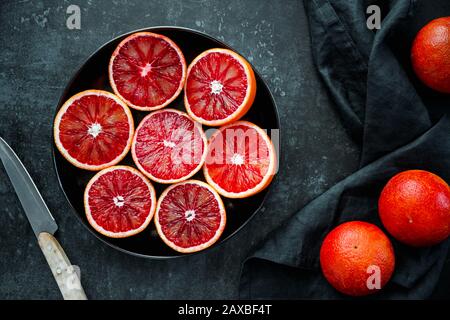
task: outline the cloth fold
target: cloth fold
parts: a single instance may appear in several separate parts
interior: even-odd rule
[[[417,83],[412,80],[409,61],[402,61],[398,58],[410,50],[410,43],[404,40],[413,38],[395,31],[401,29],[416,33],[415,22],[421,10],[415,1],[305,0],[304,4],[309,18],[313,58],[319,73],[333,98],[343,124],[361,148],[360,169],[337,184],[296,213],[270,235],[248,258],[243,265],[240,289],[240,298],[345,298],[328,284],[321,274],[319,263],[320,246],[325,235],[337,225],[346,221],[357,220],[372,222],[382,228],[377,209],[378,197],[385,183],[396,173],[409,169],[422,169],[431,171],[450,182],[450,117],[444,114],[436,124],[431,119],[427,98],[419,94],[416,87]],[[370,298],[426,298],[431,294],[439,277],[448,250],[449,240],[433,247],[417,249],[408,247],[391,238],[396,252],[396,267],[392,280],[384,289]],[[378,4],[385,12],[381,30],[375,31],[367,29],[365,10],[369,4]],[[431,5],[442,15],[450,15],[450,4],[445,0],[435,0]],[[439,106],[439,110],[445,110],[444,106],[450,107],[449,96],[442,95],[433,97],[433,106]],[[393,51],[391,43],[404,41],[403,52]]]

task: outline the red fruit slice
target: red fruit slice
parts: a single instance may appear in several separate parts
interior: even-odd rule
[[[276,156],[273,144],[270,139],[264,131],[254,124],[246,121],[239,121],[232,124],[222,127],[210,138],[207,156],[204,168],[204,174],[208,183],[222,195],[229,198],[244,198],[255,194],[263,190],[269,185],[276,171]]]
[[[222,201],[219,195],[210,186],[203,182],[195,180],[189,180],[168,187],[162,194],[158,201],[155,217],[155,223],[157,231],[163,241],[169,246],[178,252],[189,253],[203,250],[207,248],[217,241],[223,232],[226,222],[226,212]]]
[[[65,102],[55,117],[54,126],[54,137],[57,148],[67,160],[78,168],[95,171],[114,165],[121,161],[129,151],[134,131],[133,119],[129,108],[117,97],[111,93],[99,90],[88,90],[75,95]]]
[[[250,64],[243,57],[230,50],[217,48],[208,50],[199,55],[190,65],[187,72],[187,76],[185,88],[185,104],[188,114],[195,120],[203,124],[211,126],[218,126],[226,124],[239,119],[246,113],[254,102],[256,91],[256,81],[254,73]]]
[[[186,113],[172,109],[166,109],[151,113],[144,118],[138,127],[132,143],[132,153],[134,161],[140,170],[152,180],[161,183],[175,183],[189,178],[199,171],[205,160],[207,140],[200,124],[193,121]]]
[[[186,64],[185,59],[179,47],[171,40],[163,35],[147,32],[138,32],[127,37],[118,45],[111,58],[109,65],[109,77],[112,88],[117,95],[131,107],[140,110],[155,110],[165,107],[179,95],[184,85],[186,73]]]
[[[150,222],[154,214],[156,205],[156,200],[155,191],[151,183],[137,170],[131,167],[125,166],[115,166],[103,170],[99,172],[91,179],[86,188],[84,196],[84,202],[86,214],[88,221],[95,230],[106,236],[114,238],[122,238],[131,236],[140,232],[146,228]]]

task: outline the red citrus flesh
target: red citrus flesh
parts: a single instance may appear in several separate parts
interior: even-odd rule
[[[54,128],[55,144],[63,156],[74,165],[80,168],[88,170],[99,170],[119,163],[130,149],[134,128],[133,119],[129,108],[118,98],[109,92],[97,90],[88,90],[71,97],[60,109],[55,119]]]
[[[186,64],[184,56],[178,46],[171,40],[165,36],[148,32],[139,32],[129,36],[122,41],[112,55],[109,66],[109,76],[111,85],[115,93],[127,103],[131,107],[140,110],[154,110],[162,108],[166,106],[178,96],[183,88],[186,74]]]
[[[151,179],[160,183],[175,183],[189,178],[199,171],[203,164],[206,156],[206,150],[207,142],[206,137],[200,125],[192,120],[186,113],[171,109],[164,109],[166,110],[155,111],[144,118],[136,130],[132,144],[132,153],[134,161],[140,170]]]
[[[178,252],[187,253],[203,250],[210,246],[217,241],[223,232],[226,222],[226,215],[223,203],[219,195],[210,186],[203,182],[195,180],[190,180],[172,185],[165,190],[158,201],[155,217],[155,223],[158,233],[163,241],[169,246]]]
[[[394,270],[395,262],[395,257],[393,248],[391,243],[387,236],[376,226],[369,223],[358,221],[352,221],[340,225],[331,231],[324,239],[320,252],[320,262],[323,274],[327,280],[334,288],[342,293],[353,296],[362,296],[377,292],[384,287],[391,277]]]
[[[243,58],[231,50],[223,49],[210,49],[199,55],[190,65],[187,72],[187,77],[185,87],[185,106],[190,116],[195,120],[203,124],[211,126],[217,126],[226,124],[239,119],[246,113],[253,103],[256,92],[256,81],[251,65]]]
[[[276,159],[274,147],[270,139],[264,131],[254,124],[246,121],[239,121],[223,127],[222,127],[210,138],[207,155],[204,168],[204,174],[208,183],[222,195],[229,198],[244,198],[255,194],[261,191],[269,185],[275,173],[276,167]]]
[[[154,189],[150,182],[138,171],[133,168],[125,166],[115,166],[103,170],[98,173],[91,179],[86,188],[84,198],[86,215],[89,222],[94,229],[103,235],[114,238],[122,238],[131,236],[140,232],[146,228],[154,215],[156,204],[156,198]]]
[[[412,46],[411,55],[413,67],[417,75],[426,85],[435,90],[445,93],[450,93],[450,17],[441,17],[430,22],[420,30],[415,39]]]
[[[450,234],[450,189],[446,182],[436,175],[426,171],[418,170],[409,170],[400,173],[391,178],[384,188],[379,199],[379,214],[383,224],[389,233],[398,240],[406,244],[417,247],[430,246],[445,240]]]

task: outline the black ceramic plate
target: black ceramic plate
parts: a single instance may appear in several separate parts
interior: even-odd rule
[[[112,92],[108,79],[108,66],[111,55],[120,41],[130,34],[139,31],[149,31],[165,35],[174,41],[181,49],[184,54],[188,65],[198,54],[208,49],[219,47],[233,49],[221,42],[207,35],[193,30],[176,27],[155,27],[142,30],[137,30],[121,36],[108,42],[96,51],[81,67],[66,87],[61,97],[55,114],[67,99],[79,92],[89,89],[100,89]],[[74,212],[87,229],[98,238],[115,249],[134,255],[151,258],[170,258],[184,256],[171,249],[161,241],[152,222],[146,230],[137,235],[123,239],[114,239],[106,237],[96,232],[89,224],[85,216],[83,201],[83,195],[86,184],[95,173],[79,169],[73,166],[62,157],[53,144],[54,165],[62,189]],[[216,247],[234,235],[252,218],[262,205],[270,188],[270,186],[255,196],[244,199],[229,199],[223,198],[227,213],[227,225],[220,239],[212,248]],[[275,102],[266,84],[255,70],[257,85],[257,93],[255,101],[251,109],[243,119],[250,121],[265,129],[279,129],[279,121]],[[183,92],[173,103],[169,107],[185,111],[183,103]],[[147,113],[132,110],[136,126]],[[153,183],[158,195],[168,186]],[[131,156],[129,155],[120,163],[134,166]],[[204,180],[201,171],[192,178]]]

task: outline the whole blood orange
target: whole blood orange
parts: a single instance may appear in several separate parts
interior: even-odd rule
[[[140,170],[153,181],[161,183],[175,183],[187,179],[200,170],[205,160],[207,148],[207,143],[206,136],[202,129],[200,124],[193,121],[186,113],[173,109],[165,109],[152,112],[143,119],[136,130],[132,144],[132,155],[135,163]]]
[[[207,50],[194,59],[192,63],[188,66],[185,88],[185,106],[189,115],[195,120],[203,124],[210,126],[218,126],[227,124],[240,118],[246,113],[254,102],[256,91],[256,82],[254,73],[250,64],[242,57],[236,53],[227,49],[216,48]]]
[[[129,109],[118,97],[111,93],[99,90],[88,90],[77,94],[67,100],[56,115],[54,123],[54,137],[57,148],[68,161],[79,168],[93,171],[100,170],[118,163],[125,157],[130,148],[134,131],[134,125],[133,118]]]
[[[417,75],[426,85],[435,90],[445,93],[450,93],[450,17],[441,17],[430,22],[421,29],[414,40],[411,52],[412,64]]]
[[[163,241],[169,246],[178,252],[187,253],[199,251],[207,248],[217,241],[221,235],[225,227],[226,221],[226,215],[223,203],[219,195],[207,184],[203,182],[195,180],[190,180],[169,186],[161,195],[158,201],[155,217],[155,223],[157,231]]]
[[[229,198],[243,198],[251,196],[265,189],[270,183],[275,174],[277,165],[276,154],[273,144],[264,130],[254,124],[247,121],[238,121],[222,127],[215,132],[211,137],[209,141],[207,154],[203,170],[207,182],[218,192],[222,195]]]
[[[333,287],[342,293],[353,296],[362,296],[377,292],[384,287],[391,277],[395,264],[395,257],[393,248],[391,243],[387,236],[376,226],[367,222],[355,221],[351,221],[340,225],[331,231],[325,238],[321,247],[320,254],[320,263],[324,276]]]
[[[446,182],[436,175],[427,171],[417,170],[408,170],[400,173],[391,178],[382,191],[378,205],[379,213],[382,223],[390,234],[398,240],[406,244],[414,246],[428,246],[436,244],[446,239],[450,234],[450,189]]]
[[[109,66],[109,77],[112,89],[129,106],[136,109],[149,111],[159,109],[165,107],[179,95],[183,88],[186,74],[186,64],[184,56],[180,49],[172,40],[165,36],[148,32],[137,32],[122,40],[112,55]]]
[[[106,236],[114,238],[122,238],[131,236],[140,232],[146,228],[150,222],[154,214],[156,205],[156,197],[154,188],[148,180],[137,170],[131,167],[125,166],[114,166],[103,170],[98,173],[91,179],[86,188],[84,196],[84,202],[87,220],[96,231]]]

